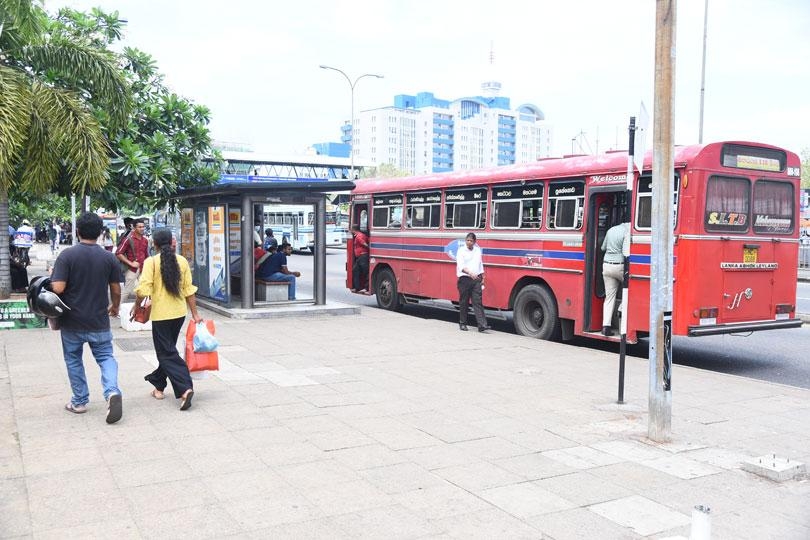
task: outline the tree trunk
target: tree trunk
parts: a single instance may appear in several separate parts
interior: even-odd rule
[[[11,273],[9,243],[7,239],[0,241],[0,300],[10,298],[11,292]],[[0,187],[0,231],[7,231],[5,237],[8,238],[9,216],[9,205],[8,192],[6,188]]]

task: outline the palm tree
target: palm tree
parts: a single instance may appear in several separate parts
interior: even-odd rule
[[[7,231],[9,191],[13,190],[38,195],[46,194],[61,182],[68,183],[72,191],[82,194],[100,189],[106,184],[109,161],[109,146],[100,122],[91,110],[93,104],[109,130],[124,126],[129,107],[129,90],[123,74],[111,54],[77,38],[58,31],[42,8],[32,0],[0,0],[0,142],[0,231]],[[8,244],[0,240],[0,299],[9,298],[11,289]]]

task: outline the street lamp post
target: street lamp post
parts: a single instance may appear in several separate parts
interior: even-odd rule
[[[350,149],[350,180],[355,180],[354,165],[354,143],[354,93],[355,87],[360,79],[367,77],[383,78],[383,75],[367,73],[359,76],[352,82],[351,78],[342,70],[334,67],[323,65],[318,66],[322,69],[332,70],[340,73],[346,79],[350,86],[351,94],[351,117],[350,122],[351,126]]]

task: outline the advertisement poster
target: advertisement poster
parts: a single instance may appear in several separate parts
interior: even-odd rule
[[[43,328],[47,327],[46,320],[30,311],[25,300],[4,300],[0,302],[0,330],[15,329]]]
[[[210,297],[209,278],[208,225],[208,207],[201,207],[194,210],[194,245],[193,272],[194,282],[198,287],[198,293],[202,296]]]
[[[194,218],[193,209],[189,208],[183,208],[181,215],[181,229],[179,241],[180,244],[179,249],[182,256],[187,259],[192,267],[194,267],[194,243],[193,239],[194,229]]]
[[[225,210],[224,206],[214,206],[208,208],[208,258],[208,280],[209,296],[220,301],[227,301],[227,290],[225,280],[226,250],[226,237]]]

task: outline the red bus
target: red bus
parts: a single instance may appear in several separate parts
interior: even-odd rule
[[[548,159],[529,164],[410,177],[359,180],[351,195],[351,222],[368,231],[370,244],[368,288],[381,308],[398,309],[402,304],[430,300],[457,301],[454,253],[468,231],[477,233],[487,277],[482,301],[488,311],[511,312],[518,333],[543,339],[569,339],[575,335],[614,340],[620,336],[602,337],[604,292],[601,243],[608,228],[622,221],[626,204],[630,206],[632,241],[631,245],[627,339],[632,343],[649,332],[652,184],[652,155],[646,154],[642,172],[635,171],[630,193],[626,191],[627,152]],[[798,327],[802,321],[795,317],[798,259],[800,160],[795,154],[773,146],[747,142],[723,142],[675,148],[673,189],[675,210],[672,331],[676,335],[696,336]],[[352,241],[347,242],[347,287],[351,287]]]

